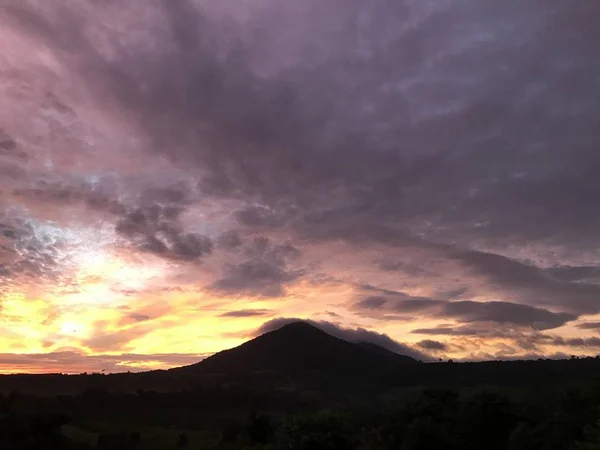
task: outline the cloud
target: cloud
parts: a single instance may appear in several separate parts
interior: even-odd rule
[[[359,289],[361,293],[364,292],[369,293],[373,292],[377,295],[368,295],[355,303],[353,306],[359,310],[391,311],[399,313],[408,313],[423,312],[443,305],[444,301],[424,297],[412,296],[402,292],[379,288],[369,285],[360,285]]]
[[[239,318],[255,317],[271,315],[273,313],[268,310],[238,310],[236,311],[229,311],[221,314],[220,317]]]
[[[238,232],[231,230],[219,235],[218,242],[220,246],[226,249],[234,249],[240,247],[243,243],[242,239]]]
[[[593,313],[600,310],[600,285],[581,282],[565,282],[551,277],[547,271],[533,265],[525,264],[497,254],[475,251],[468,251],[464,252],[458,251],[452,257],[464,264],[478,274],[485,275],[492,284],[514,293],[527,301],[537,304],[563,307],[575,312]]]
[[[127,317],[137,322],[144,322],[152,319],[151,318],[151,317],[147,315],[143,314],[136,313],[132,313],[127,315]]]
[[[223,268],[221,278],[209,286],[211,290],[221,295],[229,295],[233,294],[272,297],[280,297],[285,295],[285,286],[303,276],[304,270],[289,267],[289,262],[299,256],[299,250],[288,244],[275,244],[264,238],[258,236],[245,249],[245,260],[234,263],[226,263]]]
[[[551,345],[557,346],[578,347],[586,348],[591,347],[600,347],[600,338],[596,337],[578,338],[572,338],[556,336],[554,337],[547,337],[548,340],[546,342]]]
[[[301,276],[302,272],[288,272],[282,264],[271,260],[259,259],[253,259],[237,264],[231,264],[224,266],[224,276],[211,285],[211,289],[221,294],[238,294],[255,295],[269,297],[280,297],[285,295],[285,284],[295,280]]]
[[[600,267],[596,266],[581,266],[577,267],[569,266],[559,266],[546,269],[546,273],[555,278],[561,281],[572,282],[588,282],[597,283],[600,279]]]
[[[320,3],[307,2],[299,10],[267,2],[264,8],[249,11],[245,23],[237,21],[228,6],[222,8],[230,26],[217,29],[212,8],[205,7],[202,15],[191,1],[161,11],[165,50],[119,53],[114,39],[115,55],[101,75],[109,78],[113,98],[121,99],[124,107],[139,113],[160,152],[204,170],[203,189],[212,194],[259,199],[263,206],[241,210],[247,224],[275,226],[262,212],[273,209],[277,214],[293,204],[309,215],[320,214],[322,199],[327,197],[329,210],[344,208],[347,217],[369,219],[374,226],[367,231],[374,236],[378,225],[387,220],[400,230],[403,217],[430,223],[426,233],[437,234],[436,230],[465,231],[481,237],[512,236],[535,239],[560,236],[570,240],[594,239],[580,224],[597,217],[588,208],[598,187],[585,163],[595,159],[591,145],[598,133],[590,120],[597,106],[588,100],[597,89],[590,74],[599,69],[590,44],[596,36],[593,7],[566,8],[555,4],[521,7],[517,16],[509,5],[487,10],[471,2],[458,5],[415,6],[403,1],[393,6],[352,7],[332,0]],[[555,122],[576,131],[576,140],[554,133]],[[561,79],[571,75],[575,89],[565,96]],[[571,171],[560,172],[567,142]],[[487,60],[507,68],[502,73],[490,71]],[[571,212],[558,221],[551,212],[559,209]],[[530,67],[530,54],[535,54],[540,75]],[[350,18],[360,13],[364,20],[358,28]],[[555,17],[561,18],[561,34],[552,25]],[[556,103],[565,105],[561,112],[548,113]],[[253,26],[262,29],[261,35],[251,32]],[[418,202],[409,193],[419,191]],[[567,31],[576,27],[577,37]],[[454,31],[469,27],[469,33]],[[533,214],[530,205],[540,205]]]
[[[117,222],[116,231],[121,235],[131,240],[140,250],[158,255],[166,258],[185,261],[190,260],[195,260],[212,253],[214,244],[210,238],[196,233],[189,233],[184,231],[178,222],[182,210],[176,206],[162,206],[158,202],[147,208],[138,208],[130,211]]]
[[[577,315],[566,313],[555,313],[544,309],[536,308],[530,306],[503,302],[480,302],[463,301],[459,302],[450,302],[444,305],[443,311],[441,314],[445,317],[451,317],[465,323],[478,322],[493,322],[503,324],[510,324],[518,326],[527,326],[537,330],[542,330],[556,328],[576,319]]]
[[[586,323],[581,323],[576,325],[578,328],[590,330],[600,330],[600,322],[584,322]]]
[[[453,319],[462,324],[481,323],[490,323],[520,327],[526,327],[537,330],[557,328],[578,318],[576,314],[561,312],[553,312],[549,310],[516,303],[493,301],[486,302],[464,301],[447,301],[430,299],[422,297],[413,297],[401,292],[373,288],[369,287],[367,291],[379,291],[380,295],[365,297],[352,305],[363,314],[373,313],[374,317],[385,317],[388,313],[405,314],[412,314],[417,313],[422,317],[446,319]]]
[[[144,319],[144,317],[128,314],[127,317],[133,320],[133,323],[116,329],[111,329],[106,321],[97,321],[94,325],[92,335],[86,339],[82,339],[81,344],[86,348],[95,353],[113,352],[124,351],[133,340],[142,338],[156,329],[156,325],[150,320],[136,320],[135,317],[139,319]],[[164,327],[174,324],[169,321],[163,321],[160,325]]]
[[[0,354],[0,372],[11,373],[15,371],[26,373],[58,373],[75,374],[85,372],[102,372],[111,373],[132,371],[136,372],[154,370],[158,367],[167,368],[193,364],[203,359],[209,355],[201,354],[153,354],[149,355],[137,354],[102,355],[89,355],[74,351],[59,351],[48,353],[20,354],[12,354],[6,353]]]
[[[387,301],[384,297],[378,296],[370,296],[363,299],[356,303],[357,308],[371,309],[375,309],[380,308],[385,305]]]
[[[0,223],[0,232],[4,239],[0,240],[0,262],[2,262],[3,284],[14,288],[21,284],[29,283],[44,284],[54,284],[64,280],[68,275],[67,263],[69,247],[73,242],[70,236],[60,232],[58,228],[50,226],[40,227],[33,221],[14,220],[9,223]]]
[[[600,338],[596,337],[574,337],[562,336],[551,334],[536,333],[530,334],[513,334],[507,333],[506,337],[508,340],[509,344],[505,344],[516,353],[522,350],[541,352],[553,347],[569,347],[571,351],[577,352],[583,349],[592,349],[600,347]]]
[[[18,144],[11,136],[6,133],[0,127],[0,157],[6,157],[19,160],[27,160],[28,156],[25,152],[21,151]]]
[[[448,348],[447,344],[438,341],[430,340],[422,340],[417,343],[417,346],[423,349],[434,352],[443,351],[447,350]]]
[[[288,324],[300,321],[306,322],[335,337],[354,343],[367,343],[374,344],[398,354],[409,356],[422,361],[430,361],[431,357],[424,353],[408,345],[396,341],[384,334],[362,328],[348,328],[326,321],[315,321],[307,319],[285,318],[277,318],[264,323],[255,333],[256,336],[272,331],[276,330]]]
[[[263,206],[249,206],[236,212],[235,217],[239,223],[245,226],[255,228],[275,228],[283,225],[282,221],[273,210]]]
[[[507,332],[510,332],[511,330],[500,331],[493,326],[491,327],[487,324],[478,324],[476,325],[448,326],[440,326],[432,328],[418,328],[411,331],[414,334],[458,336],[475,336],[491,338],[500,337],[505,337]]]

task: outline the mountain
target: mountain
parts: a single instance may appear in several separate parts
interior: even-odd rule
[[[306,322],[295,322],[260,336],[237,347],[220,352],[196,364],[179,369],[205,374],[240,374],[261,371],[271,371],[284,375],[296,375],[304,373],[318,373],[338,376],[342,375],[351,376],[378,373],[386,373],[411,365],[418,364],[417,360],[407,356],[397,354],[375,345],[362,343],[356,344],[334,337]]]

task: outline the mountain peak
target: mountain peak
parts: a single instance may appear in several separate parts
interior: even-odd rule
[[[235,348],[220,352],[186,369],[194,369],[203,373],[244,373],[267,370],[289,375],[312,372],[335,375],[353,375],[380,372],[386,372],[391,368],[395,368],[418,362],[412,358],[396,354],[378,346],[366,346],[352,343],[330,335],[317,327],[306,322],[296,321],[261,335]]]

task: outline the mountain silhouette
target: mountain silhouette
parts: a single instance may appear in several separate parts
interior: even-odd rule
[[[180,369],[206,374],[210,373],[239,374],[261,371],[271,371],[282,374],[293,375],[318,372],[323,374],[352,376],[371,373],[384,373],[410,365],[419,364],[417,360],[407,356],[397,354],[376,345],[368,343],[355,344],[332,336],[314,326],[304,322],[294,322],[276,330],[264,334],[237,347],[220,352],[196,364]]]

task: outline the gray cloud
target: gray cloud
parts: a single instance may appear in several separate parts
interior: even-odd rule
[[[256,336],[272,331],[276,330],[288,324],[300,321],[306,322],[333,336],[355,343],[367,343],[374,344],[398,354],[409,356],[422,361],[429,361],[433,359],[426,354],[408,345],[397,342],[385,334],[380,333],[362,328],[346,328],[328,321],[315,321],[306,319],[286,318],[277,318],[264,323],[255,333]]]
[[[429,328],[420,328],[412,330],[411,333],[417,334],[432,335],[449,335],[456,336],[473,335],[488,334],[483,330],[475,329],[471,328],[458,327],[446,326],[439,326],[441,327]],[[483,333],[478,332],[483,331]]]
[[[184,232],[178,221],[182,209],[176,206],[164,206],[157,203],[147,208],[138,208],[128,212],[124,217],[119,220],[116,226],[116,231],[121,235],[131,240],[140,250],[150,252],[168,258],[179,260],[193,260],[211,254],[213,249],[213,241],[207,237],[194,233]]]
[[[506,338],[512,341],[515,348],[524,349],[528,351],[542,352],[544,346],[552,346],[569,347],[575,350],[600,347],[600,338],[596,337],[569,337],[538,333],[512,335],[507,333]]]
[[[486,338],[505,337],[507,332],[514,331],[509,329],[499,330],[495,326],[490,327],[489,324],[477,324],[473,325],[451,326],[440,326],[432,328],[420,328],[412,330],[411,333],[416,334],[443,336],[474,336]]]
[[[0,157],[6,157],[21,160],[28,159],[28,154],[20,150],[17,142],[0,127]]]
[[[279,297],[285,295],[285,290],[284,285],[297,279],[301,274],[301,272],[288,272],[282,264],[275,261],[264,259],[255,259],[236,264],[225,265],[223,277],[218,280],[212,285],[212,289],[217,292],[224,294],[229,294],[233,293],[258,295],[268,297]]]
[[[411,296],[402,292],[386,289],[379,288],[369,285],[360,285],[358,287],[361,293],[367,293],[365,294],[375,293],[375,295],[367,295],[355,303],[353,306],[359,310],[370,310],[391,311],[399,313],[411,313],[427,311],[444,304],[444,301],[431,299],[425,297]]]
[[[586,323],[577,324],[577,327],[582,329],[595,330],[600,330],[600,322],[584,322]]]
[[[435,351],[433,352],[444,351],[448,349],[448,345],[442,342],[431,340],[423,340],[417,343],[419,347],[429,351]]]
[[[143,322],[153,319],[149,316],[144,314],[135,313],[132,313],[127,316],[127,317],[137,322]]]
[[[279,297],[285,295],[285,288],[287,284],[293,282],[305,274],[302,269],[289,267],[289,261],[297,258],[300,253],[298,249],[288,244],[275,244],[263,237],[258,237],[245,246],[244,261],[233,263],[226,263],[222,270],[222,277],[210,286],[213,291],[223,295],[239,294],[270,297]]]
[[[600,267],[594,266],[582,266],[578,267],[568,266],[559,266],[546,269],[546,273],[555,278],[561,281],[570,282],[593,282],[597,283],[600,282]]]
[[[226,249],[234,249],[240,247],[243,243],[242,239],[238,232],[231,230],[219,235],[218,242],[220,246]]]
[[[239,223],[245,226],[255,228],[275,228],[283,226],[285,218],[279,217],[275,211],[263,206],[249,206],[236,212],[235,217]]]
[[[234,311],[229,311],[221,314],[220,317],[241,318],[252,317],[267,316],[272,314],[272,312],[268,310],[238,310]]]
[[[356,303],[356,307],[360,308],[369,309],[375,309],[383,307],[387,301],[384,297],[378,296],[370,296],[363,299]]]
[[[37,228],[35,223],[22,220],[14,220],[10,223],[0,223],[0,232],[4,239],[0,241],[0,260],[2,268],[2,284],[4,288],[13,287],[26,282],[39,284],[48,283],[57,283],[64,280],[62,276],[68,276],[67,269],[65,265],[66,251],[70,243],[67,236],[59,232],[57,228],[48,227],[41,230]]]
[[[554,345],[574,347],[585,347],[583,348],[592,347],[600,347],[600,338],[596,337],[580,338],[570,338],[556,337],[552,339],[551,344]]]
[[[576,312],[594,313],[600,310],[600,285],[581,282],[567,282],[551,277],[547,271],[536,266],[522,263],[500,255],[476,251],[461,252],[453,253],[452,257],[459,261],[476,273],[487,277],[490,283],[515,294],[525,300],[536,304],[558,306]]]
[[[486,302],[464,301],[448,301],[409,296],[401,292],[362,286],[363,291],[376,291],[379,295],[365,297],[353,304],[354,308],[365,314],[371,313],[376,317],[385,317],[386,313],[407,314],[417,313],[422,317],[454,319],[463,324],[478,323],[490,323],[520,327],[526,327],[537,330],[557,328],[579,318],[576,314],[561,312],[553,312],[549,310],[516,303],[496,301]]]
[[[450,302],[444,305],[443,311],[439,314],[445,317],[451,317],[465,323],[478,322],[493,322],[501,324],[509,324],[517,326],[527,326],[537,330],[542,330],[556,328],[576,319],[577,315],[566,313],[556,313],[546,310],[525,305],[503,302],[480,302],[462,301],[460,302]]]

